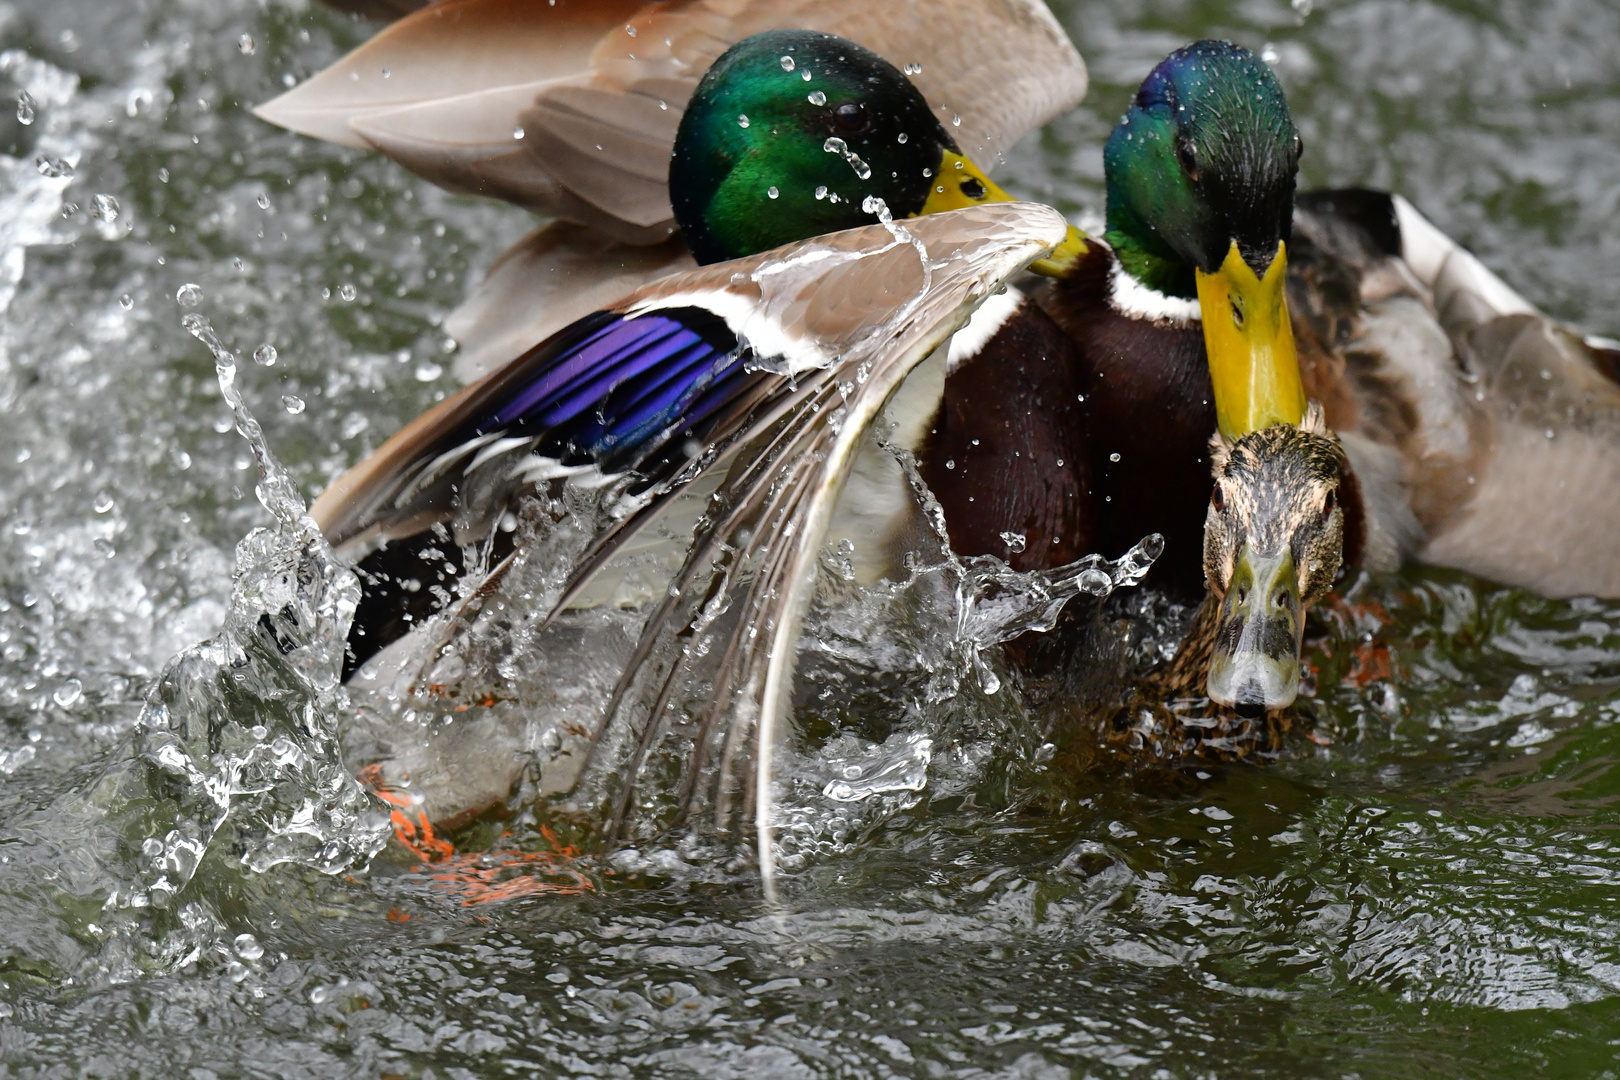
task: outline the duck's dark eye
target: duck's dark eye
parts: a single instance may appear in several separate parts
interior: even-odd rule
[[[1330,491],[1326,496],[1320,514],[1320,521],[1325,522],[1329,519],[1334,509],[1336,502],[1334,492]]]
[[[963,180],[959,186],[962,193],[966,198],[976,201],[982,199],[985,194],[985,189],[982,183],[975,178],[971,177]]]
[[[864,131],[869,125],[869,120],[863,108],[855,103],[844,103],[835,108],[834,115],[839,128],[847,132],[855,132]]]
[[[1183,139],[1178,139],[1175,144],[1178,160],[1183,171],[1192,181],[1197,182],[1199,178],[1199,171],[1195,154],[1195,149],[1191,143]]]
[[[1223,491],[1219,485],[1216,485],[1213,490],[1211,501],[1214,508],[1217,512],[1223,512],[1225,503]]]

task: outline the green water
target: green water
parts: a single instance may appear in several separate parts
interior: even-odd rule
[[[232,545],[264,516],[205,351],[180,328],[176,290],[198,283],[204,311],[241,357],[244,392],[273,446],[308,489],[323,485],[452,386],[441,321],[528,220],[521,212],[448,196],[376,158],[299,139],[257,123],[245,107],[318,70],[372,30],[317,7],[236,0],[0,3],[0,220],[0,285],[15,284],[0,332],[0,1014],[0,1077],[881,1076],[1605,1076],[1620,1071],[1620,776],[1620,602],[1553,602],[1443,572],[1354,581],[1310,631],[1318,687],[1274,760],[1019,780],[1027,789],[963,795],[934,780],[918,802],[787,880],[782,908],[766,908],[747,864],[682,841],[577,865],[588,887],[471,906],[393,847],[365,871],[241,870],[225,829],[181,897],[186,903],[137,966],[112,962],[91,829],[50,810],[119,755],[151,681],[177,650],[216,631],[227,607]],[[1535,302],[1586,330],[1620,336],[1620,11],[1595,1],[1244,3],[1056,4],[1094,75],[1087,106],[1017,148],[997,179],[1078,216],[1101,210],[1101,140],[1140,78],[1169,48],[1206,34],[1271,48],[1306,139],[1305,184],[1369,183],[1399,190]],[[1019,717],[1015,689],[957,702],[967,724]],[[42,189],[36,157],[73,164],[72,180]],[[36,102],[33,124],[12,119],[10,100],[25,88]],[[245,359],[263,343],[279,350],[274,367]]]

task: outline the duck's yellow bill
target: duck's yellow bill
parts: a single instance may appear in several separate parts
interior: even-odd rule
[[[990,203],[1017,201],[992,181],[972,161],[946,150],[935,175],[933,188],[917,216],[925,215]],[[1028,269],[1047,276],[1061,277],[1067,274],[1088,250],[1085,235],[1071,224],[1066,238],[1051,255],[1032,264]]]
[[[1230,442],[1278,423],[1301,424],[1307,404],[1301,381],[1296,347],[1286,300],[1286,245],[1282,242],[1263,278],[1257,278],[1233,242],[1221,267],[1215,274],[1196,273],[1197,288],[1220,433]]]

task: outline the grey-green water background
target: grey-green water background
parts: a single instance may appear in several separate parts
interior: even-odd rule
[[[180,328],[176,290],[196,282],[213,323],[242,357],[243,390],[277,452],[313,491],[451,387],[441,319],[528,220],[520,211],[447,196],[380,159],[300,139],[258,123],[246,108],[320,69],[375,29],[314,6],[241,0],[33,0],[0,5],[0,303],[0,898],[0,1076],[1302,1076],[1603,1076],[1620,1071],[1620,806],[1620,604],[1549,601],[1442,572],[1363,581],[1317,627],[1318,696],[1279,760],[1182,774],[1082,778],[1064,814],[985,811],[960,798],[922,802],[800,880],[784,924],[767,917],[748,875],[688,865],[672,850],[628,874],[595,876],[596,893],[464,909],[384,855],[369,872],[332,877],[288,866],[253,875],[211,851],[187,890],[218,924],[195,928],[200,948],[141,978],[99,976],[97,910],[69,911],[51,897],[85,887],[82,836],[39,830],[37,812],[119,753],[148,686],[171,654],[216,630],[226,610],[233,544],[263,518],[247,446],[232,429],[207,353]],[[1620,336],[1620,10],[1597,1],[1075,2],[1055,5],[1090,64],[1094,86],[1084,107],[1017,148],[997,178],[1076,215],[1100,210],[1101,141],[1135,84],[1165,51],[1200,35],[1270,47],[1306,140],[1305,184],[1369,183],[1399,190],[1535,302],[1586,330]],[[15,838],[27,820],[51,858],[22,861]],[[26,89],[33,119],[14,119],[10,99]],[[273,367],[245,361],[263,344],[279,352]]]

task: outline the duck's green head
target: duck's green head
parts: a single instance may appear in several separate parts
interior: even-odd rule
[[[862,206],[869,196],[881,199],[895,219],[1011,198],[965,157],[906,75],[876,54],[848,40],[820,32],[781,30],[758,34],[734,45],[713,64],[694,92],[679,125],[669,177],[672,207],[686,242],[700,264],[739,258],[828,232],[874,224],[874,215]],[[1070,242],[1038,267],[1055,273],[1085,249],[1079,233],[1071,230]]]
[[[1226,42],[1201,41],[1172,52],[1147,78],[1105,146],[1108,240],[1126,271],[1146,286],[1168,295],[1199,300],[1222,434],[1231,441],[1277,422],[1299,424],[1305,405],[1285,298],[1286,251],[1301,144],[1282,89],[1267,65],[1247,49]]]

